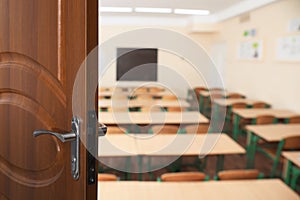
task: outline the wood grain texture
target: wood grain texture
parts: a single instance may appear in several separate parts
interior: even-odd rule
[[[0,6],[0,120],[0,199],[91,199],[96,199],[96,185],[90,190],[87,185],[85,172],[87,168],[86,157],[86,150],[82,144],[81,149],[81,178],[77,181],[72,180],[70,161],[70,144],[63,144],[55,138],[50,136],[44,136],[33,138],[32,132],[37,129],[45,129],[52,130],[56,129],[67,130],[71,129],[73,87],[77,71],[91,48],[97,45],[97,6],[97,0],[74,0],[70,1],[64,0],[33,0],[29,1],[17,0],[1,0]]]

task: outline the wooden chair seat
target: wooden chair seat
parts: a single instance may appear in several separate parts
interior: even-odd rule
[[[107,134],[122,134],[127,133],[127,130],[125,128],[118,126],[108,126],[107,129]]]
[[[168,112],[181,112],[185,111],[185,108],[181,107],[167,107],[164,109]]]
[[[195,133],[200,134],[204,134],[208,133],[209,128],[209,124],[201,124],[197,125],[189,125],[184,128],[186,133],[189,134],[193,134]]]
[[[251,179],[256,179],[258,178],[260,174],[258,170],[254,169],[250,169],[252,170],[225,170],[218,173],[218,179],[221,180],[234,180]]]
[[[269,124],[273,124],[275,122],[276,118],[274,116],[270,115],[261,115],[257,117],[255,121],[257,122],[254,124],[260,125]]]
[[[263,102],[256,102],[252,104],[252,108],[267,108],[268,106],[269,105]]]
[[[179,131],[179,127],[176,125],[153,125],[150,130],[151,133],[156,134],[162,134],[160,133],[167,134],[177,134]]]
[[[198,172],[179,172],[175,173],[166,173],[161,176],[161,181],[166,182],[189,182],[200,181],[204,181],[206,179],[206,175],[204,173]]]
[[[113,174],[109,174],[99,173],[98,176],[98,181],[117,181],[118,179],[118,177],[117,176]]]
[[[288,123],[293,124],[295,124],[300,123],[300,116],[295,116],[290,118],[289,117]]]
[[[227,97],[227,99],[240,99],[244,98],[244,96],[240,94],[236,93],[231,93],[233,94],[229,94]]]

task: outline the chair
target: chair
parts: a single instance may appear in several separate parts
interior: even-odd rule
[[[189,161],[191,161],[189,158],[185,157],[180,157],[177,161],[178,168],[185,167],[193,167],[200,171],[202,171],[205,169],[207,161],[207,157],[205,157],[202,159],[201,160],[198,156],[194,158],[192,162]],[[200,124],[198,125],[191,125],[185,126],[185,128],[180,130],[180,133],[183,134],[208,134],[209,126],[211,125],[207,124]],[[186,159],[188,160],[185,160]]]
[[[263,102],[255,102],[254,104],[253,102],[252,108],[268,108],[269,106],[269,105]]]
[[[207,90],[211,91],[209,92],[218,91],[226,91],[224,89],[220,88],[211,88]]]
[[[227,98],[228,99],[240,99],[244,98],[244,96],[240,94],[236,93],[232,93],[228,95]]]
[[[167,134],[177,134],[179,131],[179,127],[176,125],[154,125],[149,129],[149,133],[156,134],[162,134],[160,133]]]
[[[211,113],[212,105],[214,100],[219,99],[220,99],[224,98],[223,94],[217,91],[213,92],[211,92],[209,97],[207,101],[203,104],[205,105],[204,108],[203,114],[207,117],[210,117]]]
[[[164,88],[156,87],[149,87],[148,90],[150,93],[156,93],[161,92],[165,90]]]
[[[125,128],[118,126],[108,126],[107,129],[107,134],[121,134],[128,133],[128,132]]]
[[[145,107],[140,107],[139,111],[142,112],[161,112],[161,107],[159,106],[143,106]]]
[[[255,169],[249,169],[243,170],[244,169],[240,170],[228,170],[220,171],[215,179],[218,180],[238,180],[249,179],[253,179],[262,178],[263,175],[257,170]]]
[[[173,95],[162,95],[161,98],[161,100],[169,101],[178,100],[177,96]]]
[[[206,175],[204,173],[198,172],[179,172],[175,173],[166,173],[162,175],[161,174],[160,181],[165,182],[189,182],[204,181],[208,179]]]
[[[148,87],[137,87],[139,88],[135,88],[133,91],[133,93],[148,93],[149,91]]]
[[[185,111],[185,108],[179,107],[166,107],[165,106],[164,111],[171,112],[181,112]]]
[[[110,92],[114,90],[114,88],[110,87],[100,87],[99,90],[99,92]]]
[[[136,97],[136,99],[143,100],[149,100],[153,99],[153,95],[151,94],[137,94]]]
[[[263,146],[262,147],[258,146],[257,149],[258,151],[262,152],[262,153],[273,161],[273,164],[271,172],[271,178],[275,176],[278,164],[279,164],[281,156],[282,151],[289,151],[300,150],[300,136],[291,136],[293,137],[288,137],[284,139],[283,139],[278,143],[277,148],[267,148]]]
[[[243,109],[247,108],[247,104],[242,102],[238,102],[240,103],[235,103],[228,107],[226,118],[226,122],[225,126],[228,127],[234,120],[233,119],[232,109]],[[240,120],[240,126],[243,126],[244,125],[244,121]],[[225,128],[227,129],[229,128]]]
[[[112,174],[98,173],[98,181],[117,181],[118,179],[118,177],[116,175]]]
[[[261,125],[272,124],[277,122],[277,120],[274,116],[270,115],[261,115],[255,118],[257,119],[254,119],[253,124]]]
[[[296,116],[292,117],[288,119],[288,123],[292,124],[296,124],[300,123],[300,116]]]
[[[124,107],[107,107],[106,113],[107,112],[128,112],[128,108]]]
[[[209,129],[209,124],[200,124],[198,125],[191,125],[185,126],[184,131],[185,133],[190,134],[196,133],[199,134],[207,134]]]

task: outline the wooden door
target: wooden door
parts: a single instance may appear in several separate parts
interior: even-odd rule
[[[33,138],[33,131],[37,129],[44,129],[51,130],[56,129],[71,130],[72,108],[72,91],[77,71],[87,55],[97,44],[97,0],[0,0],[0,200],[23,200],[96,199],[97,181],[93,184],[88,184],[87,177],[88,162],[87,157],[87,151],[81,142],[80,147],[80,178],[76,182],[71,175],[70,152],[70,143],[61,143],[57,138],[46,135]],[[83,96],[83,102],[89,98]]]

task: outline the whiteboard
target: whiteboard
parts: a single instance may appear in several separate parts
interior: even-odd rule
[[[252,40],[250,41],[246,41],[242,42],[239,44],[239,48],[238,55],[239,59],[248,60],[260,60],[262,57],[263,48],[263,44],[262,40]]]
[[[295,35],[291,36],[288,36],[279,38],[277,44],[277,59],[281,61],[300,61],[300,35]]]

